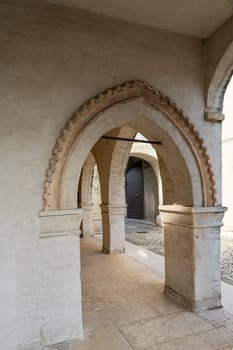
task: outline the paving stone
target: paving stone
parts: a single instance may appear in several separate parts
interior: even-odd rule
[[[107,327],[109,328],[98,329],[94,331],[89,332],[85,334],[85,340],[79,344],[75,344],[71,346],[69,350],[110,350],[133,350],[133,349],[124,338],[120,332],[114,327]]]
[[[221,328],[216,329],[190,336],[180,339],[166,343],[150,347],[148,350],[206,350],[233,350],[233,333],[225,328],[221,327]]]
[[[120,329],[122,332],[135,349],[141,350],[150,348],[156,344],[160,344],[166,342],[179,338],[213,328],[210,324],[202,320],[194,314],[189,312],[180,312],[160,317],[147,321],[142,321],[131,324]]]
[[[208,310],[201,312],[198,313],[198,316],[202,318],[204,320],[208,322],[216,328],[223,327],[226,325],[227,320],[231,319],[230,318],[229,314],[228,316],[224,309],[220,308],[222,309],[210,310]]]

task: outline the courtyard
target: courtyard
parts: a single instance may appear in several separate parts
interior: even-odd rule
[[[126,240],[136,245],[144,247],[149,250],[158,254],[164,255],[164,233],[162,228],[152,223],[140,220],[130,219],[126,219]],[[233,285],[233,233],[221,230],[221,275],[223,280]]]

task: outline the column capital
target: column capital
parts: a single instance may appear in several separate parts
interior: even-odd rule
[[[39,213],[39,217],[59,216],[79,215],[82,216],[82,209],[80,208],[76,208],[74,209],[64,209],[50,210],[40,211]]]
[[[224,121],[225,117],[223,113],[213,110],[209,109],[206,109],[204,113],[204,119],[209,122],[214,122],[212,123],[220,122]]]
[[[158,207],[159,208],[164,224],[176,225],[183,226],[189,226],[193,228],[219,227],[223,226],[222,225],[222,221],[226,207],[187,207],[179,205],[163,205]]]
[[[95,205],[91,202],[82,202],[81,204],[81,208],[84,210],[92,210],[94,206]]]
[[[100,205],[102,213],[109,213],[111,215],[125,215],[127,206],[127,204],[123,203],[116,203],[112,204],[102,204]]]
[[[74,235],[78,235],[80,232],[79,227],[81,222],[82,216],[82,209],[72,209],[70,210],[62,210],[42,211],[39,213],[40,223],[40,238],[45,238],[61,236]]]

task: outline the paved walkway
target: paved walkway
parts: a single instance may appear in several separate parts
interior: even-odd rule
[[[183,349],[194,350],[233,350],[233,319],[229,313],[225,313],[221,310],[209,312],[199,315],[189,312],[173,302],[163,294],[163,257],[128,243],[125,255],[107,255],[100,253],[101,247],[101,239],[95,238],[85,238],[81,240],[82,262],[82,279],[83,309],[85,340],[71,347],[72,350],[168,350],[172,349],[179,350]]]

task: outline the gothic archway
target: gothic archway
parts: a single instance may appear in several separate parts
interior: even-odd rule
[[[118,156],[112,158],[114,145],[108,145],[106,140],[100,139],[103,135],[111,133],[118,133],[122,127],[127,127],[142,134],[147,140],[158,139],[162,143],[156,147],[159,161],[162,180],[169,193],[164,200],[164,205],[160,209],[164,224],[165,232],[165,269],[166,273],[165,290],[192,309],[212,308],[221,306],[219,270],[219,230],[224,209],[216,206],[216,195],[215,182],[211,162],[204,142],[189,119],[177,105],[168,98],[145,82],[139,81],[132,81],[115,87],[104,92],[83,105],[67,123],[56,142],[46,175],[44,190],[44,211],[41,215],[49,219],[50,213],[61,213],[61,224],[66,228],[67,215],[74,215],[72,210],[77,204],[77,190],[82,167],[91,149],[98,163],[97,155],[102,164],[101,177],[102,184],[111,180],[112,186],[120,185],[121,181],[116,182],[113,177],[109,178],[110,170],[117,169],[116,181],[124,168],[125,155],[121,153],[121,161],[118,167]],[[124,234],[123,226],[125,210],[121,203],[109,203],[108,191],[101,197],[108,200],[101,205],[104,227],[103,252],[114,253],[124,252]],[[203,291],[201,282],[204,278],[207,286],[207,291]],[[210,275],[206,275],[206,265],[213,268]],[[94,149],[96,145],[101,152],[95,154]],[[213,249],[209,249],[210,242]]]
[[[81,107],[67,123],[61,133],[57,140],[46,174],[43,197],[44,203],[44,210],[55,210],[63,207],[61,195],[61,186],[64,181],[64,172],[68,168],[67,161],[77,144],[77,139],[87,126],[91,129],[95,128],[94,122],[107,110],[115,106],[132,101],[139,100],[151,110],[155,110],[160,111],[181,135],[188,147],[195,160],[198,170],[201,182],[202,202],[202,206],[214,206],[216,202],[216,195],[215,182],[211,164],[206,147],[198,132],[188,118],[180,108],[166,96],[148,84],[142,81],[131,81],[107,90],[89,101]],[[107,126],[109,130],[116,126],[113,119]],[[97,141],[104,129],[96,134],[93,142]],[[90,149],[87,154],[83,155],[84,161]],[[77,182],[77,178],[72,180]]]

